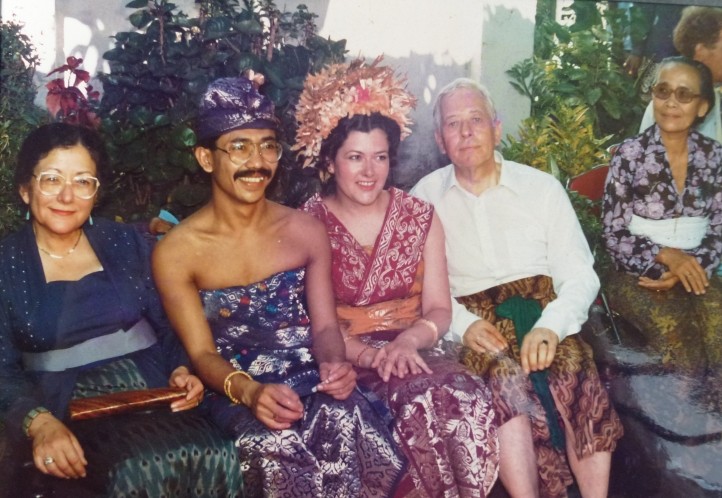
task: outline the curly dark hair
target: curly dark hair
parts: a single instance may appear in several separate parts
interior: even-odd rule
[[[32,179],[34,170],[38,163],[55,149],[62,148],[68,148],[78,145],[83,146],[89,153],[96,166],[96,174],[102,186],[108,178],[109,172],[109,157],[103,140],[97,132],[88,128],[59,122],[40,126],[31,132],[24,140],[18,153],[14,178],[16,188],[29,183]]]
[[[710,48],[719,40],[722,29],[722,9],[713,7],[690,6],[684,9],[682,15],[673,32],[673,42],[676,49],[683,55],[693,59],[695,52],[695,47],[700,43],[709,48]]]
[[[393,120],[379,113],[373,113],[369,115],[358,114],[351,117],[343,117],[327,138],[323,140],[320,151],[319,160],[315,166],[328,177],[329,167],[351,132],[356,131],[368,133],[375,129],[379,129],[385,133],[389,144],[389,155],[390,167],[394,168],[397,163],[397,155],[401,132],[399,125]],[[323,184],[322,191],[323,195],[334,194],[336,186],[334,180],[332,176]]]

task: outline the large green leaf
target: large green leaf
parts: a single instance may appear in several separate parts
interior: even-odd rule
[[[270,82],[277,87],[284,88],[286,85],[285,81],[283,77],[283,72],[282,67],[276,64],[267,62],[264,61],[263,70],[265,76],[269,78]]]
[[[600,101],[601,105],[610,116],[615,119],[619,119],[622,113],[622,109],[619,102],[614,100],[604,99]]]
[[[233,30],[232,21],[226,17],[211,17],[206,20],[204,38],[208,40],[213,40],[226,37],[233,34]]]
[[[169,125],[171,122],[170,118],[167,115],[163,114],[156,114],[153,119],[153,126],[156,127],[161,127]]]
[[[117,142],[121,144],[128,144],[132,142],[137,139],[140,135],[140,131],[136,128],[125,128],[121,133],[116,136]]]
[[[119,47],[115,47],[103,53],[103,57],[105,60],[112,61],[119,60],[121,55],[123,51],[123,49]]]
[[[249,35],[259,35],[263,33],[263,27],[260,22],[254,19],[249,19],[234,24],[235,28],[242,33]]]
[[[144,107],[136,107],[131,110],[129,118],[132,125],[139,127],[145,127],[153,122],[153,114],[148,108]]]
[[[602,91],[601,89],[597,87],[598,88],[593,88],[587,92],[586,97],[586,99],[589,105],[595,105],[599,100],[602,95]]]
[[[187,152],[189,148],[194,146],[196,143],[196,136],[192,129],[188,127],[184,126],[175,129],[172,133],[171,141],[174,147],[181,149]]]
[[[146,10],[140,10],[142,11],[137,11],[130,15],[129,19],[132,25],[137,29],[141,29],[148,25],[153,19],[152,15]]]

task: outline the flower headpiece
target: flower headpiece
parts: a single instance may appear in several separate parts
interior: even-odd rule
[[[387,66],[378,66],[383,56],[379,56],[370,64],[366,64],[362,58],[347,64],[334,64],[307,78],[296,109],[296,118],[299,124],[292,149],[304,157],[303,167],[309,166],[319,157],[322,141],[330,135],[341,119],[359,114],[368,115],[376,112],[395,121],[400,127],[402,140],[411,134],[409,114],[416,104],[416,98],[405,89],[406,78],[395,78],[393,69]]]

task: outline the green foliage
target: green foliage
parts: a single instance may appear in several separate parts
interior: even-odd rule
[[[544,34],[539,40],[535,57],[519,62],[508,71],[513,87],[532,101],[532,117],[541,118],[557,111],[562,106],[587,106],[595,132],[599,136],[611,135],[616,143],[635,133],[645,106],[638,95],[633,80],[622,69],[623,59],[621,37],[624,32],[621,15],[618,10],[609,8],[600,13],[595,2],[575,2],[572,6],[584,12],[570,28],[562,26],[552,20],[543,19],[537,29]]]
[[[554,174],[562,181],[588,170],[596,165],[607,161],[608,157],[604,145],[610,137],[596,139],[587,107],[581,106],[564,106],[556,109],[554,113],[539,117],[530,117],[523,121],[519,131],[519,139],[509,135],[503,145],[505,157]]]
[[[322,39],[315,34],[314,16],[302,5],[293,13],[281,12],[272,1],[204,0],[200,5],[200,15],[191,19],[168,0],[133,0],[126,7],[138,9],[128,17],[134,30],[115,34],[115,47],[103,54],[110,66],[110,73],[100,75],[104,90],[99,111],[114,163],[114,181],[106,212],[128,219],[145,218],[155,215],[160,207],[169,204],[176,214],[184,216],[196,209],[209,197],[208,176],[200,170],[192,154],[196,139],[192,129],[200,96],[209,82],[219,77],[238,76],[247,68],[264,74],[267,82],[261,90],[274,101],[284,137],[290,140],[295,134],[294,107],[307,74],[328,63],[342,61],[346,43]],[[300,200],[307,183],[295,167],[295,160],[287,149],[281,161],[282,174],[277,183],[277,198],[292,205]]]
[[[24,212],[21,208],[13,180],[15,157],[25,136],[46,118],[44,112],[33,103],[36,93],[32,79],[38,63],[38,59],[31,41],[22,31],[22,26],[15,23],[2,21],[0,25],[0,36],[2,51],[0,70],[0,238],[19,226]]]

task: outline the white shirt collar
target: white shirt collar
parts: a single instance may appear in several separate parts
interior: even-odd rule
[[[516,172],[503,157],[499,151],[494,151],[494,156],[495,162],[501,165],[501,171],[498,186],[507,188],[516,194],[519,194],[523,179]],[[453,163],[444,176],[441,185],[442,192],[445,193],[454,186],[467,194],[473,195],[461,186],[456,176],[456,171]]]

